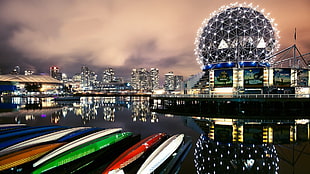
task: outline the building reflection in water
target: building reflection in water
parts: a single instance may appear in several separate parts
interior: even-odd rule
[[[125,108],[130,109],[132,113],[131,112],[132,121],[134,122],[138,121],[145,122],[149,120],[152,122],[158,122],[158,117],[156,112],[151,112],[149,105],[149,101],[145,98],[141,97],[121,97],[123,98],[117,97],[82,97],[79,102],[73,103],[71,108],[66,107],[66,109],[62,108],[62,114],[64,118],[66,114],[67,116],[68,111],[73,111],[74,115],[78,116],[82,118],[84,125],[91,120],[93,120],[102,114],[98,111],[101,109],[103,110],[102,113],[104,120],[110,122],[115,122],[115,113],[124,109]]]
[[[149,118],[151,122],[158,122],[158,117],[156,113],[157,112],[151,112],[150,105],[149,101],[144,98],[138,97],[134,97],[131,103],[132,119],[132,121],[136,122],[137,121],[146,122]]]
[[[135,122],[139,121],[141,122],[145,122],[149,121],[153,123],[159,121],[158,116],[156,112],[151,112],[150,106],[148,98],[142,97],[81,97],[79,101],[59,101],[57,102],[53,101],[53,98],[40,98],[30,97],[28,98],[13,98],[8,101],[2,98],[0,102],[2,108],[10,108],[5,110],[6,111],[15,112],[16,118],[17,120],[26,119],[26,121],[34,120],[38,117],[46,117],[47,115],[51,116],[51,123],[56,124],[62,119],[72,114],[82,119],[83,124],[87,124],[90,120],[94,120],[101,116],[105,121],[111,122],[115,122],[115,114],[116,112],[124,110],[125,108],[130,110],[131,112],[132,121]],[[54,110],[51,114],[51,110]],[[16,112],[21,113],[17,114]]]
[[[60,112],[54,112],[51,116],[51,123],[56,124],[58,124],[61,118],[60,117]]]
[[[103,119],[110,122],[114,122],[115,120],[115,108],[107,107],[105,107],[103,113]]]
[[[297,142],[309,142],[309,120],[304,119],[296,120],[263,120],[210,118],[194,117],[195,121],[202,130],[203,133],[197,141],[194,154],[194,160],[197,173],[222,173],[226,172],[231,173],[279,173],[279,161],[283,159],[292,166],[294,167],[296,160],[294,156],[292,158],[293,163],[290,163],[291,160],[286,158],[289,155],[282,153],[277,153],[277,149],[282,150],[284,144],[293,144],[292,150],[294,154],[294,145]],[[299,151],[296,155],[303,153],[303,151]]]
[[[80,101],[78,102],[74,102],[71,110],[73,111],[75,116],[80,116],[84,124],[88,123],[91,120],[95,120],[99,114],[100,116],[101,114],[99,111],[100,108],[103,108],[102,115],[103,113],[103,119],[107,121],[114,122],[115,120],[115,112],[116,102],[115,97],[107,97],[103,98],[93,97],[81,97]]]

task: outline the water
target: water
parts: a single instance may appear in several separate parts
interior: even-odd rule
[[[188,116],[184,116],[172,114],[164,114],[156,112],[152,112],[148,97],[83,97],[78,100],[70,101],[59,101],[55,102],[52,98],[37,98],[33,97],[25,98],[15,97],[17,98],[1,98],[0,103],[0,123],[15,123],[26,124],[30,126],[52,125],[71,126],[85,126],[105,128],[110,128],[121,127],[125,131],[129,131],[135,134],[140,134],[142,138],[158,132],[164,132],[170,135],[182,133],[189,137],[193,140],[193,146],[181,166],[180,173],[193,173],[222,172],[235,173],[246,172],[251,173],[253,172],[264,173],[268,170],[271,174],[277,171],[280,173],[300,173],[309,169],[306,163],[310,161],[309,154],[309,121],[300,119],[298,120],[261,120],[222,118],[202,117],[198,115]],[[290,135],[295,132],[295,136]]]
[[[30,126],[52,125],[71,126],[85,126],[105,128],[113,128],[118,127],[123,128],[123,131],[129,131],[135,134],[140,134],[141,138],[146,137],[155,133],[162,132],[172,135],[174,134],[183,133],[187,136],[190,136],[193,140],[197,140],[200,132],[197,132],[187,125],[189,117],[168,115],[151,112],[149,105],[148,98],[142,97],[90,97],[86,98],[82,97],[79,101],[64,101],[54,102],[52,98],[45,98],[41,99],[35,98],[2,98],[1,103],[0,123],[15,123],[26,124]],[[195,173],[194,163],[192,159],[193,149],[184,161],[180,174],[181,173]]]

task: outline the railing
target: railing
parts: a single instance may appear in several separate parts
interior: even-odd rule
[[[310,98],[310,94],[154,94],[150,96],[152,97],[155,98],[157,97],[168,98]]]

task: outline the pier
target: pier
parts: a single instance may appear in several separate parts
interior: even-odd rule
[[[310,100],[309,95],[287,94],[252,94],[230,95],[221,95],[217,94],[212,95],[208,94],[184,95],[177,94],[179,95],[151,95],[150,102],[152,110],[157,112],[184,115],[193,115],[209,117],[242,118],[250,118],[273,119],[281,119],[310,118]]]

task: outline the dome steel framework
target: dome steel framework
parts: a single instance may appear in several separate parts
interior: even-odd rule
[[[228,6],[224,6],[219,9],[219,13],[215,12],[210,15],[212,16],[209,20],[205,19],[201,27],[198,31],[196,40],[195,41],[196,46],[195,53],[198,63],[203,66],[220,63],[227,62],[239,63],[240,62],[259,62],[272,64],[273,60],[270,58],[273,53],[277,51],[279,47],[278,40],[279,36],[278,35],[279,31],[275,28],[278,24],[273,24],[274,19],[269,19],[269,12],[265,17],[264,10],[257,11],[258,6],[253,8],[252,5],[234,3]]]

